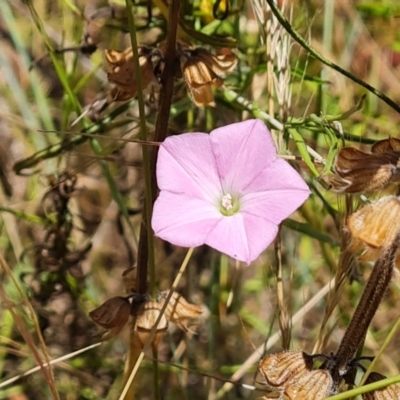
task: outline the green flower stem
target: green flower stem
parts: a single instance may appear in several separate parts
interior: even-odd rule
[[[341,400],[350,399],[356,396],[373,391],[384,388],[392,384],[399,383],[400,381],[400,375],[398,375],[393,377],[381,380],[352,390],[329,397],[325,400]]]
[[[324,64],[337,71],[343,75],[350,79],[354,82],[365,88],[370,92],[374,94],[388,105],[395,110],[400,113],[400,106],[391,99],[385,95],[380,91],[352,74],[331,61],[325,58],[306,42],[300,34],[294,29],[290,23],[284,16],[276,4],[274,0],[265,0],[270,7],[272,12],[280,23],[284,28],[300,46],[301,46],[309,53]]]

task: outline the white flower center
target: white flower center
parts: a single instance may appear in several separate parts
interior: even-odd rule
[[[233,207],[232,202],[232,198],[231,194],[227,193],[228,194],[223,195],[221,199],[221,203],[222,207],[223,207],[227,210],[231,210]]]

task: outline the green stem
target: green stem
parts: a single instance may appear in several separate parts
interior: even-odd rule
[[[153,347],[152,349],[153,361],[153,376],[154,396],[155,400],[160,400],[159,380],[159,376],[158,359],[158,351],[157,347]]]
[[[284,28],[300,46],[301,46],[309,53],[324,64],[337,71],[374,94],[388,105],[395,110],[400,113],[400,106],[391,99],[385,95],[380,91],[352,74],[331,61],[325,58],[306,42],[300,34],[294,29],[290,23],[284,16],[281,12],[278,7],[273,0],[266,0],[271,9],[271,10],[280,23]]]
[[[86,128],[82,129],[81,133],[85,133],[85,135],[75,134],[71,137],[56,144],[47,147],[35,153],[31,156],[15,163],[13,169],[16,174],[20,174],[22,170],[34,167],[41,161],[58,156],[65,151],[69,151],[90,139],[89,135],[94,134],[101,133],[103,134],[112,129],[117,127],[126,125],[126,121],[119,121],[112,125],[111,124],[114,119],[119,115],[125,112],[130,106],[132,102],[128,102],[114,110],[107,116],[101,120]]]

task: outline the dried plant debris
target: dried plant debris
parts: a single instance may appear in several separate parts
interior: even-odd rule
[[[147,342],[150,338],[152,347],[157,347],[162,338],[167,331],[168,327],[168,322],[167,318],[165,314],[161,314],[162,305],[156,301],[151,300],[144,303],[137,317],[136,321],[135,330],[141,347],[144,347]],[[152,329],[156,326],[153,337],[152,334]]]
[[[126,101],[137,95],[137,83],[132,49],[129,48],[122,52],[114,50],[106,50],[105,55],[107,60],[110,65],[107,75],[109,82],[114,84],[115,86],[111,91],[111,95],[112,101]],[[148,88],[151,83],[157,83],[157,79],[154,73],[154,67],[150,58],[145,55],[139,55],[140,73],[142,81],[142,87],[144,90]]]
[[[136,316],[134,329],[139,347],[143,347],[150,336],[152,346],[156,347],[168,329],[168,323],[173,322],[181,329],[185,331],[190,331],[189,326],[192,321],[200,316],[202,312],[202,307],[188,303],[184,297],[177,292],[173,292],[170,298],[168,299],[170,291],[163,291],[158,295],[157,300],[150,299],[149,295],[140,295],[136,293],[132,293],[126,297],[114,297],[109,299],[99,307],[89,313],[92,320],[108,331],[104,338],[110,338],[118,334],[128,321],[130,315]],[[136,271],[131,270],[124,272],[124,280],[127,288],[131,289],[136,287],[136,277],[131,275]],[[167,299],[168,303],[162,315],[161,312]],[[155,332],[153,337],[151,332],[156,324]],[[129,275],[129,281],[125,278]]]
[[[211,87],[221,87],[224,82],[221,76],[228,74],[235,68],[237,61],[236,57],[232,54],[215,56],[203,48],[198,48],[194,49],[187,49],[182,51],[180,57],[180,63],[183,76],[189,92],[195,105],[202,107],[207,106],[215,106],[214,97]]]
[[[76,193],[76,177],[65,172],[57,176],[47,176],[49,188],[43,197],[40,206],[40,213],[46,217],[47,223],[43,229],[36,228],[35,233],[37,238],[34,248],[34,273],[24,276],[24,280],[29,289],[30,300],[40,316],[40,322],[46,342],[51,346],[60,346],[67,351],[89,344],[90,338],[87,332],[92,327],[92,323],[77,305],[78,299],[84,290],[85,284],[85,276],[82,269],[82,264],[90,248],[90,242],[78,250],[71,239],[74,222],[74,216],[70,210],[70,200]]]
[[[192,48],[183,44],[177,44],[177,55],[175,75],[175,80],[183,77],[184,81],[194,103],[200,107],[215,106],[214,96],[212,88],[223,86],[224,82],[223,76],[233,71],[237,63],[237,57],[233,54],[215,55],[203,48]],[[137,96],[137,85],[135,68],[132,49],[128,48],[122,52],[110,49],[105,51],[105,57],[110,66],[107,72],[108,81],[114,85],[105,97],[97,99],[94,103],[87,107],[85,112],[94,119],[99,118],[101,112],[110,104],[117,101],[127,101]],[[138,52],[143,92],[150,94],[150,103],[155,103],[160,89],[162,73],[165,61],[165,43],[161,42],[157,47],[139,46]]]
[[[328,371],[319,369],[313,370],[313,357],[301,351],[286,351],[266,356],[262,359],[259,365],[259,370],[269,386],[276,388],[276,391],[280,393],[280,399],[295,400],[320,400],[324,399],[330,395],[334,394],[333,383],[332,377]],[[272,397],[264,397],[264,399],[269,399]]]
[[[128,298],[122,297],[114,297],[109,299],[99,307],[89,313],[90,318],[99,325],[104,328],[111,331],[109,336],[113,336],[119,333],[121,329],[125,326],[128,321],[130,315],[131,305]]]
[[[366,393],[362,395],[363,400],[400,400],[400,385],[394,384],[382,389],[376,390],[372,392]],[[385,376],[375,372],[372,372],[368,377],[365,384],[369,384],[386,378]]]
[[[334,190],[345,193],[369,192],[386,187],[390,183],[400,183],[400,139],[390,138],[378,142],[373,145],[370,153],[364,152],[355,148],[349,147],[342,148],[337,155],[334,164],[334,170],[336,174],[330,181]]]
[[[377,260],[385,249],[390,246],[400,229],[400,198],[393,196],[386,196],[376,201],[369,204],[354,213],[348,218],[347,227],[351,235],[351,241],[349,245],[349,250],[355,253],[362,251],[360,258],[361,261],[373,261]],[[400,269],[400,255],[396,260],[396,266]]]
[[[200,316],[202,313],[202,308],[196,305],[188,303],[183,296],[176,292],[174,292],[170,298],[165,312],[168,319],[172,322],[176,324],[179,328],[183,330],[192,332],[189,328],[189,323]],[[162,304],[166,301],[169,295],[170,291],[162,291],[159,297]]]

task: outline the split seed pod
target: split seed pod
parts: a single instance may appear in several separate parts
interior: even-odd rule
[[[329,372],[325,370],[313,370],[297,376],[285,389],[285,392],[290,400],[322,400],[332,394],[333,381]]]
[[[351,147],[346,147],[341,149],[335,158],[334,167],[336,176],[330,180],[334,190],[345,193],[349,193],[366,192],[384,188],[388,183],[400,183],[400,139],[390,138],[375,143],[371,148],[371,153],[367,153]]]
[[[287,351],[266,356],[259,364],[259,370],[269,386],[277,388],[281,393],[281,397],[290,400],[321,400],[332,394],[333,382],[332,378],[328,371],[322,370],[312,370],[313,364],[312,357],[301,351]]]
[[[312,370],[312,361],[306,353],[299,351],[286,351],[266,356],[262,359],[259,365],[259,370],[269,386],[274,387],[282,387],[289,382],[297,374],[306,372]]]
[[[220,75],[228,73],[232,71],[236,65],[237,59],[233,54],[216,56],[212,54],[205,49],[201,48],[197,48],[192,50],[185,50],[180,58],[183,75],[185,82],[194,102],[198,106],[215,106],[214,97],[212,90],[212,86],[218,87],[222,86],[224,82]]]
[[[374,261],[379,258],[384,249],[391,245],[400,229],[400,198],[393,196],[386,196],[375,202],[367,205],[351,215],[348,219],[347,224],[348,229],[352,236],[349,250],[356,252],[362,250],[364,251],[359,259],[362,261]],[[400,267],[400,257],[398,256],[396,262],[397,269]]]
[[[142,306],[138,313],[136,321],[135,329],[137,333],[137,337],[141,346],[143,347],[150,336],[152,330],[156,323],[158,318],[159,318],[162,306],[161,304],[155,301],[146,301]],[[155,333],[151,343],[153,347],[157,347],[160,341],[166,332],[168,328],[168,322],[166,316],[162,315],[160,320],[155,331]]]
[[[183,296],[176,292],[173,292],[166,309],[165,313],[168,319],[172,322],[178,325],[181,329],[186,331],[190,331],[188,325],[191,320],[197,318],[201,315],[202,311],[202,307],[192,304],[188,303]],[[169,291],[164,291],[160,293],[160,302],[162,305],[169,295]]]
[[[395,384],[394,384],[382,389],[376,390],[372,392],[366,393],[362,395],[363,400],[396,400],[400,399],[400,386]],[[372,372],[367,379],[366,384],[372,383],[386,378],[385,376],[375,372]]]
[[[105,55],[110,67],[107,73],[108,81],[116,85],[116,86],[111,92],[114,101],[125,101],[137,95],[137,86],[135,70],[133,58],[133,53],[131,48],[127,48],[125,51],[121,52],[114,50],[106,50]],[[146,89],[154,79],[155,80],[152,63],[148,57],[141,55],[139,58],[140,69],[142,80],[142,88]]]

